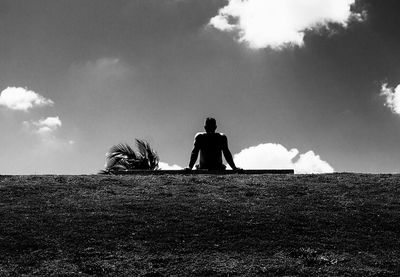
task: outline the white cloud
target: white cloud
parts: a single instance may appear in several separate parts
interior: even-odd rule
[[[294,164],[294,168],[296,173],[301,174],[306,174],[313,173],[317,174],[324,173],[330,173],[334,172],[334,169],[325,161],[321,160],[319,155],[316,155],[313,151],[309,151],[304,154],[301,154],[299,159]]]
[[[159,163],[159,169],[164,170],[179,170],[184,169],[180,166],[175,164],[173,165],[169,165],[168,163],[160,162]]]
[[[399,84],[396,88],[392,87],[388,87],[388,84],[383,84],[381,88],[381,96],[385,96],[385,101],[384,105],[388,107],[392,112],[400,115],[400,86]]]
[[[334,22],[346,26],[351,17],[362,19],[361,15],[350,12],[350,7],[356,0],[229,0],[228,4],[219,10],[218,14],[210,20],[209,25],[222,31],[233,32],[237,35],[238,41],[247,43],[252,48],[264,48],[266,47],[279,48],[287,44],[303,45],[304,30],[325,26],[329,22]]]
[[[0,95],[0,105],[6,106],[8,108],[14,110],[18,110],[27,111],[33,107],[37,107],[49,105],[53,105],[54,103],[53,101],[44,97],[33,91],[20,87],[8,87],[2,91]]]
[[[268,143],[257,145],[241,150],[240,153],[234,155],[234,159],[236,166],[246,169],[294,169],[296,173],[300,174],[323,173],[331,173],[335,171],[327,162],[320,159],[319,155],[314,154],[313,150],[301,155],[298,160],[294,161],[295,157],[299,155],[299,151],[295,148],[288,150],[280,144]]]
[[[34,122],[35,125],[41,127],[48,127],[52,129],[57,129],[57,128],[62,126],[62,123],[58,116],[56,117],[47,117],[46,119],[42,119],[36,122]]]
[[[62,123],[58,116],[54,117],[47,117],[46,119],[42,119],[37,121],[30,121],[32,122],[24,121],[23,124],[24,126],[30,129],[34,128],[33,129],[34,132],[44,137],[44,138],[48,138],[52,133],[62,126]]]

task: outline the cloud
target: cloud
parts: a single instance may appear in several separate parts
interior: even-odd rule
[[[75,64],[71,67],[71,71],[77,73],[83,80],[90,79],[91,82],[96,81],[102,83],[107,82],[111,80],[118,80],[125,77],[130,75],[132,72],[128,65],[123,62],[118,58],[104,57],[93,61],[89,61],[84,64]]]
[[[68,82],[69,84],[68,91],[72,96],[77,105],[77,108],[85,108],[89,105],[92,107],[96,106],[97,108],[112,105],[119,101],[121,96],[132,95],[132,91],[137,86],[135,83],[135,70],[132,66],[117,58],[105,57],[81,63],[75,63],[70,66],[68,74]],[[98,111],[103,113],[102,109],[96,109]]]
[[[61,138],[57,135],[57,131],[62,127],[62,122],[58,116],[53,117],[49,117],[41,119],[36,121],[32,120],[23,122],[24,127],[27,132],[34,135],[38,138],[40,143],[34,143],[32,147],[32,153],[43,158],[50,155],[54,155],[54,153],[66,153],[74,148],[76,141],[72,139],[67,139]]]
[[[31,122],[25,121],[24,120],[23,125],[31,129],[36,133],[40,135],[44,138],[50,138],[48,137],[52,135],[52,133],[62,126],[62,122],[58,116],[54,117],[47,117],[47,118],[36,121],[29,121]]]
[[[179,170],[184,169],[180,166],[175,164],[173,165],[169,165],[168,163],[160,162],[159,163],[159,169],[164,170]]]
[[[304,34],[307,29],[311,29],[326,26],[328,22],[332,22],[347,26],[349,18],[355,18],[361,20],[362,16],[350,10],[350,6],[354,4],[355,0],[229,0],[228,4],[219,10],[217,15],[210,20],[209,25],[222,31],[231,32],[237,35],[238,41],[246,43],[252,48],[263,48],[268,47],[275,48],[279,48],[287,44],[302,45]]]
[[[301,154],[300,157],[297,162],[294,163],[294,168],[296,173],[301,174],[308,174],[312,173],[316,174],[327,173],[333,173],[334,169],[325,161],[321,160],[319,155],[316,155],[313,151],[309,151],[304,154]]]
[[[38,127],[38,128],[37,132],[40,134],[46,134],[52,132],[53,132],[63,125],[62,124],[62,123],[58,116],[56,117],[47,117],[46,119],[42,119],[36,122],[33,122],[34,125]]]
[[[27,111],[33,107],[37,107],[49,105],[53,105],[54,103],[53,101],[44,97],[37,93],[26,88],[18,87],[8,87],[2,91],[0,95],[0,105],[1,105],[13,110],[18,110]]]
[[[313,151],[309,151],[302,155],[301,153],[297,161],[293,160],[299,155],[299,151],[294,148],[288,151],[283,145],[271,143],[266,143],[240,150],[240,153],[234,155],[235,164],[239,167],[246,169],[294,169],[296,173],[301,174],[324,173],[331,173],[335,170],[325,161],[321,160],[320,156],[315,154]]]
[[[35,125],[40,126],[45,126],[51,128],[56,128],[61,127],[62,123],[58,116],[56,117],[47,117],[46,119],[42,119],[36,122],[35,121]]]
[[[390,109],[393,113],[398,114],[400,115],[400,86],[399,84],[396,88],[392,87],[388,87],[388,84],[384,83],[386,84],[382,84],[381,91],[380,95],[384,97],[385,97],[385,101],[384,105]]]

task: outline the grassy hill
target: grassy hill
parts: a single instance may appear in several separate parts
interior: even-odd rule
[[[216,176],[202,175],[120,176],[0,176],[0,276],[210,276],[400,276],[400,175],[331,174],[327,175],[236,175]]]

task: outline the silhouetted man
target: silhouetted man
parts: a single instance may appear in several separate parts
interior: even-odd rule
[[[232,155],[228,147],[228,143],[227,138],[224,134],[215,132],[217,127],[215,118],[207,118],[204,127],[206,132],[197,133],[195,137],[194,146],[191,154],[189,166],[186,170],[191,170],[196,162],[199,151],[200,153],[200,162],[198,166],[196,166],[197,169],[216,170],[225,170],[226,166],[222,163],[222,152],[227,162],[233,170],[241,170],[236,167],[232,157]]]

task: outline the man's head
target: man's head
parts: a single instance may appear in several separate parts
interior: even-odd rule
[[[209,117],[205,120],[204,130],[205,129],[207,133],[214,133],[217,127],[216,122],[217,121],[213,118]]]

